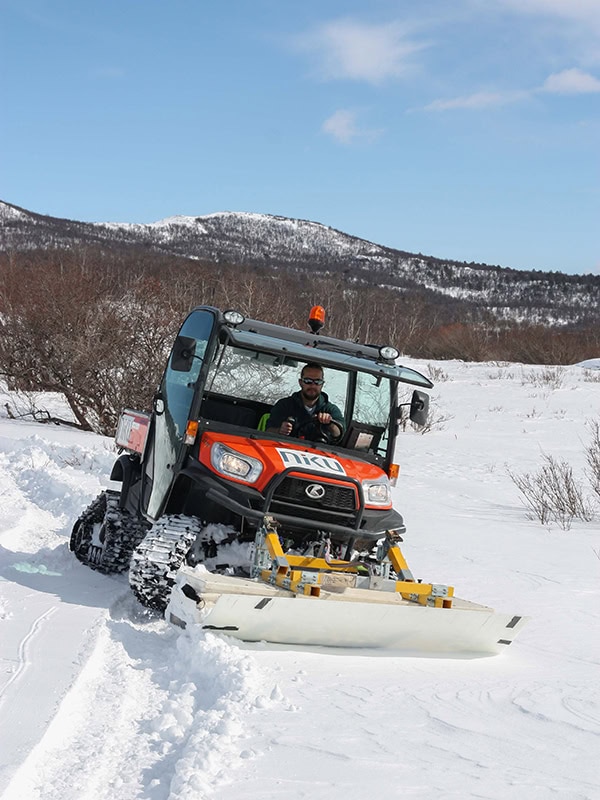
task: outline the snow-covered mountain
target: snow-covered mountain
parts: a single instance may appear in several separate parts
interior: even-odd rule
[[[389,287],[398,291],[422,293],[431,302],[456,302],[491,312],[498,318],[550,325],[587,325],[597,323],[600,304],[600,275],[570,275],[554,272],[522,271],[481,264],[459,262],[410,253],[376,244],[315,222],[261,214],[226,212],[194,217],[174,216],[149,224],[109,223],[87,223],[37,214],[0,201],[0,252],[91,247],[106,252],[135,248],[217,264],[228,264],[274,270],[303,270],[340,275],[344,281]]]

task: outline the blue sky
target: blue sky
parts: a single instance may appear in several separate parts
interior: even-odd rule
[[[313,220],[384,245],[435,256],[514,267],[586,273],[600,270],[600,0],[303,0],[302,4],[279,0],[101,0],[0,0],[0,48],[4,59],[0,89],[0,199],[40,213],[89,221],[150,222],[175,214],[199,215],[220,211],[259,212]]]

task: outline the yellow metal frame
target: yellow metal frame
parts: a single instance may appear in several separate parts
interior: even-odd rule
[[[264,521],[264,544],[271,560],[271,566],[260,570],[258,574],[261,580],[296,593],[319,598],[321,590],[321,579],[324,574],[341,573],[362,574],[361,565],[339,559],[327,560],[317,557],[290,555],[284,554],[277,532],[275,520],[267,516]],[[415,581],[398,544],[393,540],[384,557],[390,561],[393,570],[401,579],[395,581],[394,591],[401,595],[403,599],[422,605],[440,608],[451,608],[454,587]]]

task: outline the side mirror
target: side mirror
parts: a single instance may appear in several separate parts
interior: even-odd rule
[[[413,393],[410,405],[410,420],[417,425],[424,426],[427,422],[429,407],[429,396],[422,392],[415,390]]]
[[[193,361],[195,354],[196,341],[193,337],[177,336],[172,352],[171,361],[171,370],[181,372],[188,372],[191,370]]]

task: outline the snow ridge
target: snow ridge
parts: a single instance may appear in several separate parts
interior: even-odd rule
[[[178,637],[161,621],[140,610],[128,593],[115,604],[105,626],[100,629],[94,650],[38,747],[34,750],[12,782],[2,800],[130,800],[137,797],[152,800],[200,800],[211,797],[215,788],[228,780],[228,769],[257,754],[244,748],[243,738],[247,716],[257,709],[268,708],[274,702],[262,693],[265,682],[254,660],[228,641],[197,631]],[[72,786],[71,775],[78,774],[78,785]]]

